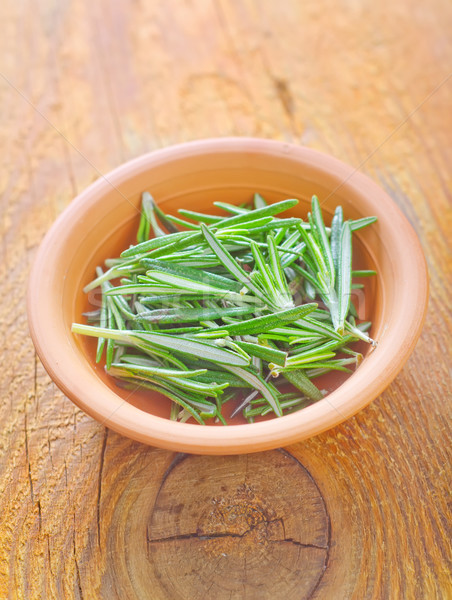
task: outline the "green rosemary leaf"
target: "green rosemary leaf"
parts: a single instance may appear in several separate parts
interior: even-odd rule
[[[376,275],[378,273],[374,270],[353,270],[352,273],[352,277],[367,277]]]
[[[233,373],[251,385],[256,390],[260,391],[271,407],[276,416],[282,416],[282,411],[279,402],[277,393],[274,390],[261,376],[253,373],[246,369],[224,364],[224,368]]]
[[[260,358],[264,361],[274,363],[277,365],[284,366],[286,362],[287,353],[277,349],[267,346],[259,344],[252,343],[241,341],[237,341],[236,344],[237,345],[250,355]]]
[[[225,211],[234,214],[232,215],[237,215],[246,214],[250,212],[250,210],[245,208],[242,208],[238,206],[228,203],[222,202],[218,202],[218,201],[213,203],[216,207],[220,208]]]
[[[251,335],[255,333],[263,333],[288,322],[295,321],[305,316],[317,308],[317,303],[310,303],[263,316],[231,324],[222,325],[220,330],[226,330],[229,335]],[[200,337],[200,333],[195,337]]]
[[[152,258],[158,258],[184,250],[190,247],[194,247],[202,241],[202,236],[200,232],[193,232],[189,231],[187,232],[180,232],[184,236],[177,239],[173,239],[169,244],[157,247],[152,249]],[[176,236],[181,234],[170,234]],[[140,257],[144,256],[141,253]]]
[[[126,274],[139,273],[143,271],[142,267],[134,260],[125,261],[121,266],[112,267],[97,277],[82,289],[86,293],[100,286],[104,283],[112,279],[118,278]]]
[[[347,220],[342,227],[341,240],[339,258],[339,269],[337,285],[337,291],[339,310],[338,309],[339,316],[336,331],[342,335],[344,331],[344,323],[348,313],[350,302],[351,289],[352,257],[352,250],[351,229],[350,224]]]
[[[335,270],[332,253],[329,240],[327,235],[319,202],[317,196],[312,196],[312,210],[315,226],[318,236],[319,245],[325,262],[327,266],[327,270],[329,275],[329,285],[334,288],[335,280]]]
[[[155,270],[187,278],[199,282],[230,291],[238,292],[242,289],[242,285],[234,280],[217,274],[204,271],[199,268],[181,267],[176,264],[171,264],[162,260],[148,259],[141,259],[140,264],[147,270]]]
[[[284,412],[293,412],[294,410],[298,410],[307,406],[311,404],[313,401],[303,396],[296,395],[296,397],[285,399],[280,398],[280,402],[281,408]],[[271,408],[267,406],[260,406],[256,408],[252,408],[248,406],[244,410],[244,417],[255,416],[264,416],[271,412]]]
[[[255,193],[253,199],[254,208],[257,209],[267,206],[267,202],[264,199],[259,193]]]
[[[160,333],[176,335],[189,334],[187,333],[194,334],[192,333],[197,333],[203,329],[203,327],[201,326],[184,327],[176,326],[178,327],[170,328],[159,328],[158,331]]]
[[[254,283],[258,283],[260,288],[263,289],[264,293],[270,297],[273,297],[274,288],[276,283],[272,273],[265,261],[265,260],[256,242],[251,241],[251,248],[253,256],[255,260],[255,267],[260,277],[253,276]]]
[[[104,294],[102,294],[101,307],[100,311],[99,326],[103,328],[107,327],[107,303]],[[96,355],[96,363],[99,363],[102,357],[106,341],[105,338],[99,337],[97,346]],[[100,267],[97,267],[96,274],[99,277],[104,273]]]
[[[291,229],[296,225],[302,225],[302,220],[298,218],[291,218],[279,219],[275,218],[267,223],[254,228],[250,228],[249,232],[254,238],[259,234],[274,230],[282,230],[284,234],[284,232]]]
[[[204,421],[196,409],[194,409],[192,405],[193,401],[191,403],[186,401],[186,397],[180,390],[172,389],[146,381],[140,381],[139,386],[133,378],[126,378],[125,381],[129,381],[133,386],[135,388],[143,388],[158,392],[167,397],[183,408],[201,425],[205,425]],[[120,377],[124,377],[123,374],[118,372],[116,376]],[[115,376],[115,372],[110,371],[111,375]]]
[[[161,363],[157,361],[152,359],[149,357],[136,354],[128,354],[126,353],[121,356],[121,361],[130,364],[134,364],[142,366],[157,367],[161,367]]]
[[[182,277],[168,273],[149,271],[147,275],[156,281],[185,291],[202,292],[208,295],[212,295],[219,296],[225,299],[229,299],[238,302],[249,301],[249,298],[245,298],[245,294],[227,291],[223,288],[218,288],[210,285],[195,281],[187,277]],[[259,302],[257,298],[253,298],[251,301]]]
[[[340,243],[342,230],[343,220],[343,211],[341,206],[337,206],[334,214],[331,226],[330,243],[336,277],[338,277],[339,262],[340,248]]]
[[[175,233],[180,231],[178,227],[172,223],[167,219],[167,216],[159,206],[157,203],[154,203],[154,209],[155,213],[158,217],[162,225],[167,229],[169,233]]]
[[[109,369],[113,361],[114,350],[115,348],[114,338],[104,335],[103,338],[107,340],[106,343],[106,368]],[[109,328],[104,331],[111,331],[115,329],[116,325],[110,303],[107,302],[107,326]]]
[[[179,225],[186,228],[186,229],[195,230],[199,230],[199,225],[195,224],[180,218],[173,215],[166,215],[166,219],[170,222],[174,224]]]
[[[375,341],[362,330],[359,326],[355,326],[351,325],[348,321],[345,321],[345,329],[351,333],[356,337],[368,343],[372,343],[372,347],[377,345]]]
[[[244,223],[240,223],[233,226],[231,225],[223,227],[221,223],[217,224],[218,229],[216,235],[219,236],[223,235],[227,232],[239,232],[254,234],[253,229],[260,229],[275,224],[275,219],[271,216],[262,216],[264,217],[250,219]]]
[[[143,319],[149,322],[156,323],[185,323],[209,320],[214,320],[222,318],[226,316],[238,316],[250,314],[255,311],[255,306],[236,306],[224,308],[225,307],[211,308],[187,308],[183,307],[179,308],[165,308],[148,311],[144,313],[139,313],[134,317],[138,320]]]
[[[267,296],[261,292],[261,290],[254,285],[245,271],[238,264],[231,255],[207,228],[203,223],[202,226],[202,232],[208,245],[217,256],[223,265],[231,274],[254,294],[254,295],[265,303],[270,302]]]
[[[288,371],[283,373],[284,378],[287,380],[304,394],[310,398],[314,400],[321,400],[323,396],[322,392],[313,384],[301,369],[293,371]]]
[[[278,371],[284,372],[283,371],[295,368],[296,370],[300,365],[304,365],[307,363],[311,363],[320,360],[325,360],[336,357],[334,352],[322,351],[314,352],[316,351],[311,351],[304,353],[300,353],[287,359],[285,367],[281,369],[278,368]]]
[[[142,197],[142,210],[145,215],[146,220],[152,228],[155,237],[162,237],[168,235],[160,227],[157,222],[155,215],[154,209],[155,205],[154,200],[149,192],[143,192]],[[145,238],[141,241],[145,241],[149,236],[149,228],[147,238]]]
[[[229,387],[237,388],[248,387],[252,387],[249,383],[229,372],[220,371],[209,368],[204,374],[193,377],[198,381],[205,383],[216,383],[218,384],[227,383]]]
[[[251,242],[255,241],[254,242],[258,247],[263,249],[268,250],[268,244],[264,242],[259,242],[254,240],[250,237],[243,236],[237,235],[233,235],[228,238],[225,242],[236,245],[238,250],[242,247],[247,247],[251,248]],[[276,245],[277,250],[288,254],[293,256],[295,261],[298,258],[303,258],[303,253],[295,250],[289,249],[284,249],[280,246]],[[264,228],[259,228],[259,233],[264,233],[264,230],[268,232],[268,227]],[[217,235],[216,238],[222,240],[221,235]],[[254,233],[254,230],[252,230],[248,233]],[[231,247],[227,249],[231,252]]]
[[[239,355],[229,350],[223,349],[206,342],[184,338],[180,338],[155,332],[149,332],[129,330],[122,331],[118,330],[103,329],[79,324],[72,324],[72,332],[97,337],[103,336],[107,339],[111,339],[124,342],[133,346],[140,346],[139,342],[143,342],[148,345],[190,356],[201,356],[206,360],[217,363],[223,364],[230,364],[240,366],[245,366],[250,363]]]
[[[368,226],[371,224],[375,223],[377,221],[377,217],[373,216],[371,217],[366,217],[351,221],[350,224],[351,231],[353,232]]]
[[[128,371],[133,375],[137,374],[142,375],[157,376],[165,378],[183,378],[185,379],[202,375],[207,372],[207,369],[188,370],[168,369],[155,366],[140,364],[136,363],[136,364],[130,362],[131,356],[127,364],[117,363],[113,363],[112,367],[121,368]]]
[[[308,316],[296,321],[294,325],[298,325],[302,330],[318,333],[338,340],[342,340],[342,336],[337,333],[332,327],[327,324],[322,322],[315,318]]]
[[[285,274],[282,268],[274,237],[270,233],[267,237],[268,251],[270,261],[270,265],[275,283],[275,291],[274,295],[275,303],[283,308],[289,308],[294,306],[293,299],[289,291]]]
[[[185,209],[178,209],[179,214],[197,222],[201,223],[201,222],[205,223],[214,224],[218,222],[223,220],[223,217],[215,215],[210,215],[189,210]]]
[[[298,200],[294,199],[287,199],[289,200],[284,200],[253,211],[247,211],[225,219],[215,224],[219,228],[228,228],[268,216],[274,216],[291,208],[292,208],[298,204]]]
[[[309,252],[311,259],[313,262],[313,271],[317,272],[321,275],[327,289],[329,285],[329,272],[321,250],[311,233],[307,231],[300,225],[298,225],[298,229],[300,232]],[[305,263],[307,257],[304,254]]]
[[[187,301],[201,300],[205,299],[205,294],[198,294],[187,291],[183,291],[179,290],[179,294],[165,293],[167,294],[155,294],[151,296],[141,296],[140,299],[141,304],[148,304],[155,305],[163,304],[166,306],[174,302],[175,298],[180,302]]]
[[[212,401],[207,399],[208,394],[196,392],[189,389],[185,389],[179,385],[176,385],[176,380],[173,382],[167,379],[162,379],[157,382],[161,387],[172,392],[180,395],[189,405],[198,410],[201,417],[213,418],[216,414],[216,405]],[[177,383],[181,383],[179,379]],[[214,399],[217,396],[213,395]]]
[[[127,295],[151,293],[177,294],[180,290],[171,287],[167,285],[158,285],[157,283],[154,285],[146,285],[143,283],[137,283],[135,284],[129,284],[117,286],[110,289],[104,293],[108,296],[112,296],[120,294]],[[183,293],[188,294],[191,292],[187,290]]]
[[[110,297],[106,296],[107,305],[110,309],[114,317],[114,320],[116,324],[116,327],[121,330],[125,330],[126,328],[125,322],[117,306],[112,297]]]
[[[288,267],[293,265],[294,261],[296,261],[298,257],[302,260],[304,259],[304,253],[306,249],[306,245],[303,241],[298,244],[290,249],[285,250],[284,252],[279,251],[283,255],[281,259],[281,263],[284,269]]]
[[[136,237],[137,243],[141,243],[149,239],[150,233],[150,223],[145,210],[142,208],[141,214],[140,221]]]
[[[298,264],[293,264],[292,267],[295,271],[303,276],[305,283],[308,282],[313,289],[313,294],[312,299],[314,299],[318,289],[321,293],[319,282],[316,279],[311,273],[304,269]]]
[[[166,248],[172,246],[174,242],[190,238],[190,240],[196,237],[197,235],[190,232],[184,232],[178,232],[169,234],[165,236],[153,238],[131,247],[121,253],[121,258],[128,258],[143,255],[153,250],[160,249],[164,246]]]
[[[163,385],[167,385],[171,383],[174,387],[180,388],[180,389],[198,394],[204,397],[216,397],[224,389],[228,387],[228,383],[219,384],[215,383],[211,383],[207,384],[189,379],[164,377],[166,378],[156,377],[155,380]]]

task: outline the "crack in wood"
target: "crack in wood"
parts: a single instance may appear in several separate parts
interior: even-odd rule
[[[24,428],[25,444],[24,442],[27,467],[27,472],[30,490],[30,495],[32,504],[34,504],[34,493],[32,477],[31,470],[31,465],[29,453],[28,425],[28,416],[27,412],[28,408],[28,404],[27,399],[25,403],[24,424]],[[37,396],[37,354],[34,350],[34,366],[33,389],[33,397],[36,402]]]
[[[298,542],[298,541],[292,538],[285,538],[281,540],[268,540],[269,543],[290,543],[298,547],[305,548],[309,548],[323,550],[327,551],[329,550],[329,546],[323,546],[315,544]]]
[[[37,366],[38,360],[36,351],[34,351],[34,367],[33,388],[33,398],[35,405],[35,412],[36,416],[38,414],[39,406],[39,400],[37,392]]]
[[[100,550],[101,548],[101,539],[100,512],[100,508],[102,489],[102,479],[104,463],[105,453],[107,444],[108,434],[108,428],[105,428],[101,449],[99,469],[98,484],[97,498],[96,505],[96,518],[97,524],[98,544]]]
[[[39,533],[41,533],[42,527],[42,518],[41,503],[39,499],[38,499],[37,503],[38,511],[38,523]]]
[[[80,600],[84,600],[83,592],[81,584],[81,578],[79,566],[77,559],[76,551],[75,532],[75,525],[76,521],[75,514],[74,512],[74,517],[73,540],[73,557],[75,565],[76,578],[76,582],[79,594]]]
[[[331,537],[332,533],[331,528],[331,519],[322,493],[315,479],[305,465],[300,462],[295,456],[282,447],[278,451],[290,458],[303,467],[308,476],[317,489],[322,502],[325,513],[327,525],[327,543],[324,548],[326,552],[323,565],[318,579],[307,597],[307,600],[313,598],[322,581],[323,576],[328,566],[330,558],[331,542]]]
[[[149,529],[149,525],[147,525],[146,528],[146,555],[149,560],[150,557],[150,542],[151,544]]]
[[[263,524],[267,527],[272,524],[277,523],[281,523],[284,532],[284,524],[282,518],[281,518],[260,522],[246,530],[244,533],[220,532],[213,534],[204,535],[197,532],[164,537],[162,538],[151,539],[149,535],[149,528],[147,528],[147,543],[148,549],[151,544],[159,543],[195,539],[202,541],[206,541],[224,538],[242,539],[251,533],[256,529]],[[303,548],[312,548],[324,550],[328,550],[329,546],[323,546],[310,543],[303,543],[291,538],[285,538],[278,540],[268,540],[269,543],[283,543],[287,542]]]
[[[52,577],[53,577],[52,563],[51,556],[50,542],[50,538],[49,534],[46,535],[47,541],[47,554],[49,567],[49,571]]]
[[[161,482],[157,493],[155,498],[158,498],[165,483],[167,479],[175,467],[180,463],[187,458],[188,454],[179,452],[181,453],[177,453],[162,476]]]
[[[34,505],[34,494],[32,478],[31,471],[31,464],[29,456],[28,428],[27,407],[25,409],[24,422],[25,444],[25,451],[27,466],[27,472],[29,484],[31,501]]]
[[[68,488],[68,473],[66,459],[64,459],[64,468],[65,482],[65,486],[67,490]]]
[[[52,454],[51,448],[50,433],[50,428],[47,424],[47,443],[50,461],[53,470],[54,466]]]

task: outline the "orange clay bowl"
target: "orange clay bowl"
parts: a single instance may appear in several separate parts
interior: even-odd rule
[[[336,159],[309,149],[275,141],[243,138],[224,138],[188,143],[153,152],[126,163],[93,184],[75,199],[56,221],[38,251],[29,282],[28,307],[30,331],[39,356],[49,374],[61,390],[79,407],[103,425],[141,442],[176,451],[205,454],[234,454],[261,451],[290,444],[320,433],[351,417],[378,396],[396,376],[410,355],[420,334],[427,306],[428,284],[425,260],[418,240],[411,226],[392,200],[371,180]],[[71,334],[71,322],[86,322],[81,313],[90,307],[82,288],[93,279],[95,267],[109,257],[115,257],[130,244],[138,224],[141,193],[148,189],[162,208],[171,214],[181,207],[210,212],[214,200],[238,203],[250,200],[257,191],[269,202],[298,197],[300,205],[285,214],[306,217],[312,194],[318,195],[328,225],[336,205],[342,204],[345,219],[376,215],[378,222],[354,234],[354,264],[360,268],[374,268],[379,274],[366,280],[366,294],[354,299],[362,317],[372,321],[371,336],[379,342],[376,350],[368,350],[357,370],[321,401],[292,414],[259,422],[216,426],[169,421],[166,398],[149,391],[145,397],[132,397],[94,364],[92,347],[85,337]]]

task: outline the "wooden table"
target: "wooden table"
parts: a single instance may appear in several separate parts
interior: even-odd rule
[[[452,598],[447,502],[450,459],[451,270],[452,58],[452,6],[449,0],[350,1],[196,0],[3,1],[0,10],[1,200],[2,252],[0,264],[1,297],[0,516],[0,599],[81,598],[176,600],[427,599]],[[55,218],[86,185],[126,160],[156,148],[196,138],[230,135],[262,136],[301,144],[330,153],[368,174],[389,192],[415,228],[425,251],[431,275],[430,309],[422,336],[406,367],[385,393],[354,418],[327,433],[285,449],[241,457],[183,456],[141,445],[109,431],[78,410],[51,382],[36,356],[28,334],[25,301],[28,271],[39,243]]]

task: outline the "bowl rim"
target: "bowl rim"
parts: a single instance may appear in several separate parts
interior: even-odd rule
[[[183,143],[149,152],[123,164],[98,179],[78,195],[62,212],[46,234],[36,254],[29,278],[27,306],[30,333],[39,357],[49,375],[61,390],[81,409],[109,428],[138,441],[172,450],[203,454],[232,454],[266,450],[289,444],[318,434],[335,426],[351,417],[377,397],[398,374],[414,348],[424,323],[428,300],[428,276],[425,258],[418,238],[404,215],[387,194],[369,178],[352,167],[333,157],[312,149],[279,141],[257,138],[234,137],[206,139]],[[52,332],[40,326],[48,316],[48,302],[33,302],[32,293],[44,298],[51,292],[45,289],[45,274],[52,256],[51,249],[61,230],[73,226],[77,213],[89,211],[89,206],[112,186],[118,188],[144,168],[148,169],[190,154],[248,152],[281,157],[288,155],[296,161],[321,166],[326,173],[334,172],[343,182],[362,194],[371,195],[390,213],[393,228],[402,232],[403,244],[409,244],[410,252],[398,252],[396,267],[397,272],[415,272],[418,277],[404,281],[403,300],[411,300],[403,310],[403,318],[397,331],[399,343],[394,343],[395,333],[389,332],[382,341],[385,352],[379,348],[370,354],[352,377],[321,401],[302,410],[280,418],[257,423],[219,427],[203,427],[197,424],[179,423],[147,413],[128,403],[105,386],[105,402],[87,392],[70,369],[61,370],[60,364],[68,354],[67,345]],[[378,369],[383,376],[365,379],[373,369]],[[50,346],[55,343],[58,350],[50,351]],[[402,350],[402,360],[398,355]]]

